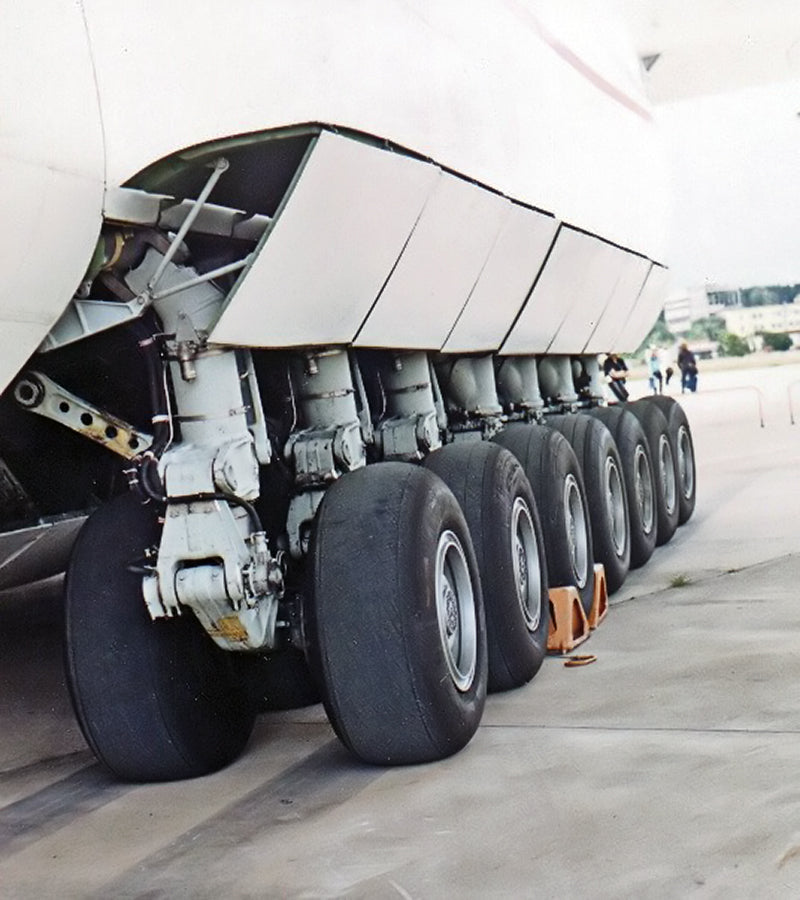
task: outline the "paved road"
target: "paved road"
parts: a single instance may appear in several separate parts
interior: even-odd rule
[[[596,664],[572,670],[550,657],[531,686],[489,700],[483,725],[465,752],[436,765],[384,770],[358,765],[339,747],[320,707],[262,717],[243,758],[221,774],[183,784],[137,786],[115,783],[95,764],[73,721],[62,677],[58,585],[5,598],[0,605],[0,898],[112,898],[325,897],[794,898],[800,895],[800,640],[800,425],[789,425],[788,385],[800,381],[800,364],[776,369],[707,374],[697,395],[682,397],[695,433],[700,485],[696,515],[612,599],[611,614],[585,647],[598,656]]]

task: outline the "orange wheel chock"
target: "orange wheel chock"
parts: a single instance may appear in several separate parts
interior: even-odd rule
[[[547,646],[548,650],[563,653],[571,651],[588,637],[590,632],[587,618],[582,606],[577,589],[573,586],[550,588],[549,593],[550,621]]]
[[[588,617],[589,627],[592,631],[602,622],[608,612],[608,596],[607,583],[603,564],[594,564],[594,583],[593,600]]]
[[[582,643],[607,615],[608,609],[608,596],[605,572],[602,564],[595,564],[593,599],[588,618],[583,609],[577,587],[571,586],[549,588],[549,597],[550,619],[547,646],[548,651],[563,653],[569,652]]]
[[[593,654],[577,654],[565,658],[564,663],[564,667],[581,667],[595,662],[598,658]]]

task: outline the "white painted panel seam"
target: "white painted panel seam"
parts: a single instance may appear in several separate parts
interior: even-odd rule
[[[472,182],[443,171],[391,276],[357,336],[356,346],[403,347],[424,350],[437,350],[442,347],[463,309],[496,240],[511,202],[507,198],[478,186]]]
[[[270,229],[255,261],[239,284],[211,336],[214,342],[269,347],[351,344],[401,255],[441,172],[431,164],[348,137],[322,132],[291,192]]]
[[[445,339],[442,343],[442,349],[447,344],[455,331],[487,267],[493,253],[499,242],[502,230],[511,215],[511,206],[510,204],[503,217],[502,223],[495,236],[488,253],[475,277],[474,281],[464,302]]]

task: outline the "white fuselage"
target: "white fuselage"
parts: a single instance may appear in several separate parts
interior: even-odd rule
[[[105,196],[145,167],[185,147],[231,135],[314,122],[377,136],[523,204],[554,214],[555,218],[655,261],[662,261],[665,194],[657,137],[642,94],[637,60],[625,43],[624,32],[607,13],[591,13],[592,4],[517,0],[471,2],[416,0],[341,0],[334,4],[297,0],[236,0],[222,7],[185,0],[122,5],[93,0],[45,0],[37,5],[5,8],[0,85],[3,114],[0,161],[3,226],[0,247],[0,389],[5,387],[39,345],[72,297],[89,263],[103,219]]]

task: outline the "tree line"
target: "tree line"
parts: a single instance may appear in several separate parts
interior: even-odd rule
[[[694,321],[687,332],[680,335],[680,339],[691,341],[709,341],[717,344],[718,352],[721,356],[742,356],[752,352],[747,341],[738,335],[726,331],[724,319],[717,316],[709,316]],[[642,356],[650,346],[665,347],[673,347],[679,338],[668,328],[662,311],[652,329],[636,352],[635,356]],[[760,332],[764,347],[777,351],[787,351],[794,345],[789,334],[784,332]],[[754,305],[766,305],[755,303]]]
[[[748,307],[792,303],[800,292],[800,283],[791,285],[765,286],[738,289],[741,306]],[[709,296],[714,296],[712,291]]]

